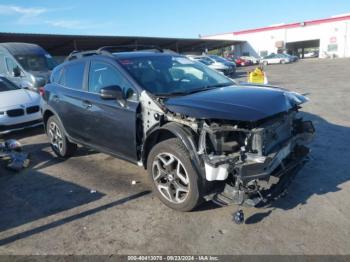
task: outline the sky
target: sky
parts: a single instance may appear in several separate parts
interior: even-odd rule
[[[295,22],[324,18],[339,14],[350,13],[350,0],[249,0],[122,0],[100,0],[96,1],[80,0],[62,0],[58,1],[48,0],[0,0],[0,32],[39,33],[63,34],[101,35],[174,37],[196,38],[200,35],[208,35],[261,27],[275,24]]]

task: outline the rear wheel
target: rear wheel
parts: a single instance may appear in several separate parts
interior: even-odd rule
[[[60,122],[56,116],[51,116],[48,120],[46,127],[48,136],[50,141],[51,147],[56,155],[59,157],[63,158],[67,158],[73,155],[77,148],[77,144],[69,142],[63,130],[63,128]]]
[[[202,179],[193,166],[188,152],[181,141],[177,138],[173,138],[164,141],[154,146],[149,155],[147,163],[147,168],[153,183],[153,187],[158,197],[164,204],[173,209],[181,211],[189,211],[195,208],[201,201],[204,188]]]

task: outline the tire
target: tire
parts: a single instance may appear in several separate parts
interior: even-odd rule
[[[191,161],[189,153],[179,138],[172,138],[161,142],[153,147],[149,154],[147,161],[147,167],[150,178],[152,181],[153,188],[160,200],[167,206],[175,210],[182,211],[190,211],[200,204],[203,199],[203,192],[205,191],[204,180],[196,171]]]
[[[61,158],[68,158],[74,154],[77,149],[77,144],[69,142],[64,132],[63,126],[59,120],[56,116],[52,116],[48,119],[47,123],[46,128],[47,135],[50,141],[50,144],[52,149],[57,156]]]

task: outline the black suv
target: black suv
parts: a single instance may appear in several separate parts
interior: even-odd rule
[[[277,192],[278,185],[283,184],[293,176],[301,165],[309,151],[305,144],[311,140],[314,130],[311,122],[302,120],[297,114],[301,104],[308,100],[302,95],[273,87],[244,85],[238,85],[232,80],[200,63],[192,61],[181,55],[164,52],[156,47],[145,50],[131,51],[126,47],[104,47],[94,51],[77,52],[70,55],[66,62],[53,69],[50,83],[42,90],[43,102],[42,110],[46,131],[53,149],[58,156],[63,158],[71,156],[80,144],[132,162],[147,169],[154,185],[154,189],[163,203],[176,210],[189,211],[198,205],[203,199],[215,201],[220,204],[247,204],[253,206],[263,203]]]

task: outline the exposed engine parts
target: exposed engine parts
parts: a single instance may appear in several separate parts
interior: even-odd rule
[[[198,119],[175,113],[163,109],[161,99],[156,103],[145,91],[141,96],[142,106],[142,117],[145,137],[156,127],[160,127],[166,123],[171,122],[177,123],[185,128],[189,128],[194,134],[193,138],[195,149],[194,153],[200,160],[201,167],[207,181],[223,181],[222,190],[207,197],[222,205],[234,203],[240,205],[245,204],[249,206],[255,206],[275,197],[277,192],[276,188],[284,177],[292,178],[294,173],[304,162],[309,150],[305,145],[311,141],[314,131],[312,121],[305,121],[297,117],[298,108],[275,115],[266,119],[253,122]],[[242,216],[237,213],[237,217]]]

